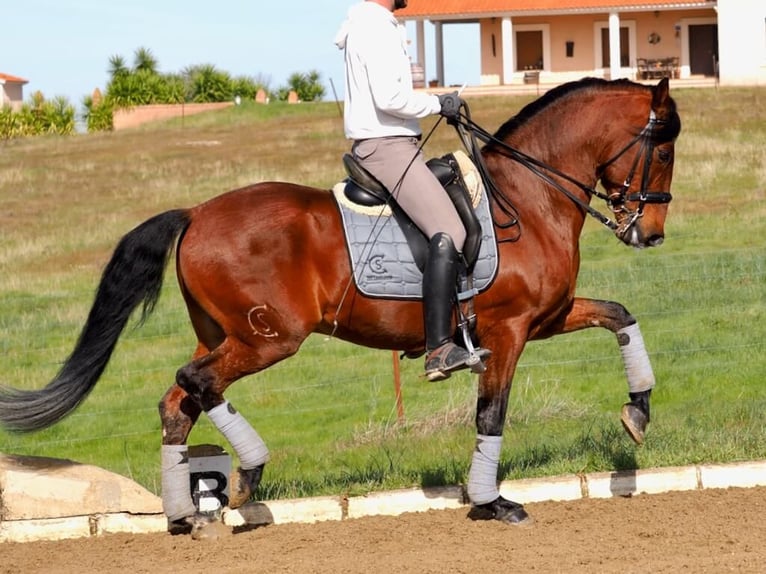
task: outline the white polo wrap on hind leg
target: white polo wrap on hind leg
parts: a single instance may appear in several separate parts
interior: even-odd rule
[[[197,511],[191,496],[190,474],[187,445],[161,445],[161,482],[163,511],[169,520],[173,521],[194,515]]]
[[[497,475],[502,443],[502,436],[490,436],[477,434],[476,447],[474,451],[468,479],[467,491],[470,501],[476,505],[485,504],[496,500],[499,495],[497,483]]]
[[[213,423],[229,442],[239,458],[241,468],[248,471],[269,461],[269,451],[261,437],[244,418],[227,400],[206,412]]]
[[[629,392],[634,393],[650,390],[655,386],[655,380],[650,362],[639,327],[637,323],[619,330],[616,334],[628,382]]]

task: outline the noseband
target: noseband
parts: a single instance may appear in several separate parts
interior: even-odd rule
[[[663,204],[672,201],[671,193],[663,191],[649,191],[647,187],[652,155],[655,145],[653,137],[655,126],[666,122],[657,118],[654,110],[650,110],[648,122],[635,137],[622,148],[619,152],[600,166],[597,171],[597,179],[601,181],[605,169],[615,162],[638,143],[638,149],[628,174],[619,190],[608,195],[604,194],[547,164],[534,158],[498,139],[472,121],[467,104],[463,102],[463,112],[460,117],[449,121],[456,129],[463,143],[477,166],[485,184],[504,212],[513,216],[510,223],[496,226],[505,227],[517,224],[516,211],[509,199],[502,194],[494,183],[485,165],[476,141],[477,138],[486,143],[493,143],[501,148],[506,156],[517,161],[562,193],[585,211],[621,237],[643,216],[644,207],[648,203]],[[574,194],[557,181],[554,176],[563,179],[576,186],[590,196],[595,196],[604,200],[613,214],[627,216],[622,223],[614,222]],[[644,158],[640,191],[632,193],[628,193],[642,157]],[[638,202],[637,210],[632,211],[626,206],[626,202]]]

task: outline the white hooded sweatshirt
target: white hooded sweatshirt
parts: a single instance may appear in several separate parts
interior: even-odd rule
[[[344,121],[346,137],[354,140],[393,136],[416,136],[422,134],[418,119],[441,111],[438,96],[413,91],[412,77],[404,29],[391,12],[374,2],[364,1],[350,8],[346,19],[335,38],[335,42],[339,49],[345,50],[345,104]]]

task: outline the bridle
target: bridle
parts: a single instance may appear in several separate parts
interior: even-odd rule
[[[475,163],[484,183],[502,211],[510,217],[509,222],[494,224],[500,227],[508,227],[519,224],[515,208],[509,198],[497,188],[484,162],[476,139],[488,143],[492,143],[502,149],[504,155],[518,162],[556,189],[620,237],[624,236],[643,215],[645,204],[665,204],[672,200],[671,193],[664,191],[651,191],[647,189],[652,156],[655,145],[654,136],[655,127],[666,122],[657,118],[654,110],[650,110],[647,125],[616,154],[597,168],[597,180],[601,180],[606,169],[638,144],[635,157],[621,187],[608,195],[511,146],[483,129],[472,120],[467,104],[463,100],[459,117],[447,122],[455,127],[461,140]],[[589,197],[594,196],[604,200],[617,221],[613,221],[566,188],[556,178],[562,179],[574,185],[586,193]],[[639,192],[629,193],[642,156],[644,159]],[[626,202],[638,202],[636,209],[631,211]]]
[[[662,124],[666,122],[657,118],[654,110],[650,110],[648,122],[640,132],[618,153],[598,168],[597,173],[598,179],[602,179],[605,169],[619,158],[638,142],[639,146],[629,171],[620,189],[605,197],[602,193],[598,195],[606,201],[611,211],[615,214],[621,213],[627,216],[624,221],[615,231],[619,235],[624,235],[643,215],[644,208],[647,203],[654,204],[661,204],[670,203],[672,196],[670,192],[647,190],[649,175],[655,144],[653,134],[655,126]],[[639,162],[642,156],[644,157],[640,190],[633,193],[629,192]],[[638,202],[638,206],[633,212],[626,206],[626,202]]]

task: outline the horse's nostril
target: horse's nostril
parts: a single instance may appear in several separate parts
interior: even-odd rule
[[[654,235],[650,237],[648,241],[648,245],[653,247],[660,246],[664,241],[664,236],[662,235]]]

